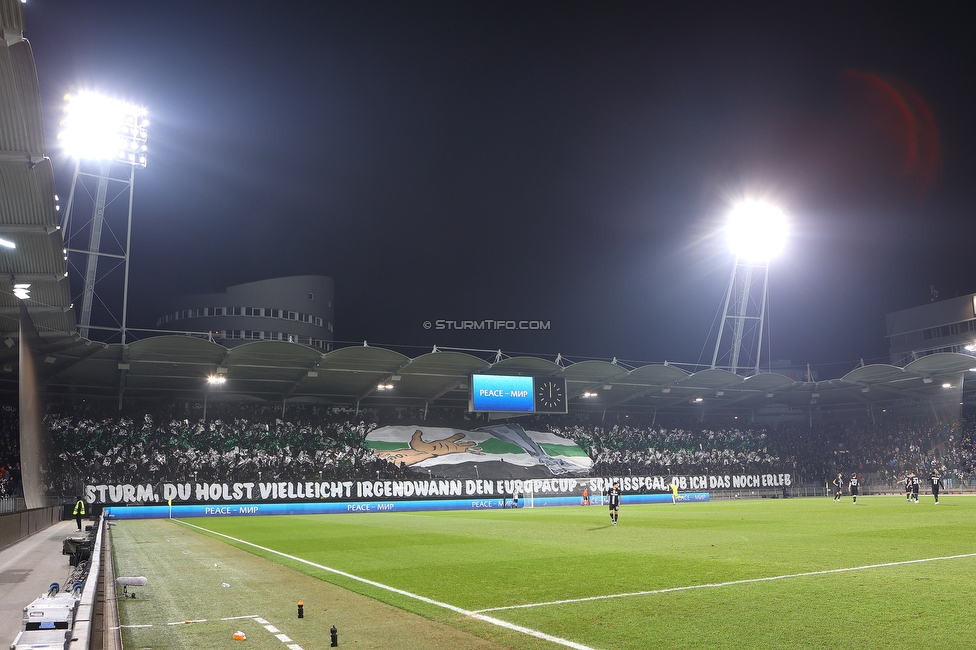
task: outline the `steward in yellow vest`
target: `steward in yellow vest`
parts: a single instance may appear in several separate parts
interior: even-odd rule
[[[82,519],[86,513],[85,504],[84,500],[79,497],[76,503],[72,514],[75,516],[78,531],[82,531]]]

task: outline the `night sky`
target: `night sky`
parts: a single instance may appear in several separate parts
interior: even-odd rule
[[[723,237],[716,235],[732,202],[746,195],[773,200],[790,215],[792,232],[787,252],[771,264],[770,325],[772,358],[816,364],[833,377],[860,361],[887,359],[884,313],[927,303],[934,285],[941,299],[976,291],[976,258],[971,254],[976,202],[976,110],[973,83],[976,54],[967,14],[929,3],[624,3],[134,2],[29,0],[23,11],[37,66],[49,145],[62,197],[67,194],[71,171],[55,141],[63,94],[71,87],[96,90],[148,106],[151,117],[149,165],[136,176],[129,326],[154,326],[162,296],[220,290],[230,284],[296,274],[325,274],[336,279],[336,340],[417,346],[416,355],[433,345],[643,361],[710,362],[712,327],[733,265]],[[423,329],[424,320],[537,319],[552,324],[545,332],[449,332]]]

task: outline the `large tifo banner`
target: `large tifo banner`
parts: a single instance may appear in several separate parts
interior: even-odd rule
[[[553,496],[581,496],[584,490],[594,497],[600,495],[615,479],[603,478],[560,478],[554,479],[447,479],[274,482],[201,483],[197,482],[167,482],[139,484],[86,485],[84,498],[87,502],[109,505],[143,505],[179,503],[257,503],[348,502],[457,499],[462,498],[487,499],[512,498],[515,494],[536,499]],[[617,479],[624,494],[637,495],[670,492],[669,484],[674,483],[680,492],[725,489],[785,488],[793,485],[790,473],[761,474],[622,477]]]
[[[470,430],[443,427],[387,426],[375,429],[366,436],[365,443],[379,456],[398,465],[419,469],[434,470],[435,475],[463,478],[540,478],[566,476],[587,476],[592,466],[592,460],[574,441],[548,432],[524,430],[519,424],[498,424]]]

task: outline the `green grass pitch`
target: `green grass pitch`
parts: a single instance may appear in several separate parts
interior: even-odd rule
[[[976,618],[971,603],[976,584],[976,498],[945,496],[938,507],[928,495],[917,506],[900,497],[860,497],[858,504],[821,499],[719,501],[621,507],[619,525],[611,527],[605,506],[490,511],[201,519],[151,524],[177,534],[198,536],[200,527],[351,575],[345,576],[222,537],[213,537],[287,567],[285,576],[319,579],[366,597],[362,603],[381,602],[469,636],[470,647],[525,648],[897,648],[930,645],[968,647],[976,630]],[[138,522],[121,522],[116,533],[116,563],[121,565],[139,542],[118,534]],[[341,624],[358,642],[347,647],[390,647],[357,631],[355,619]],[[124,606],[122,623],[137,624],[148,619],[135,602]],[[554,638],[546,640],[465,614],[482,615]],[[167,643],[147,643],[145,636],[138,647],[166,647]],[[454,639],[439,647],[460,647],[468,643]],[[278,617],[291,616],[291,598],[283,596],[289,604]],[[305,650],[318,645],[314,637],[301,645]],[[292,578],[276,578],[279,589]],[[168,616],[182,619],[177,607]]]

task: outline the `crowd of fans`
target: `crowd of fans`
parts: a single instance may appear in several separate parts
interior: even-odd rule
[[[80,413],[68,413],[61,407],[44,419],[59,449],[64,470],[86,484],[115,483],[122,477],[138,477],[139,483],[166,480],[187,480],[217,482],[327,480],[358,478],[395,478],[404,476],[406,471],[378,458],[364,443],[366,435],[376,426],[375,415],[340,408],[299,410],[296,418],[283,419],[280,407],[237,405],[211,405],[205,422],[198,407],[170,405],[148,412],[113,415],[88,407]]]
[[[366,435],[376,427],[391,424],[424,424],[473,429],[486,423],[476,416],[455,411],[401,409],[356,411],[348,408],[292,406],[284,413],[280,405],[238,403],[210,404],[205,415],[200,404],[173,403],[121,413],[113,406],[83,402],[51,405],[44,421],[55,449],[49,472],[60,477],[48,486],[52,491],[75,495],[82,484],[118,483],[122,477],[144,483],[171,480],[210,482],[384,479],[409,477],[411,470],[380,459],[365,443]],[[909,417],[890,417],[878,422],[796,423],[728,427],[665,423],[635,415],[603,416],[571,414],[517,420],[526,429],[547,431],[575,441],[594,461],[590,475],[692,475],[718,473],[792,472],[797,483],[819,484],[838,473],[860,473],[873,483],[895,483],[908,471],[926,473],[934,469],[959,485],[976,485],[976,418],[971,416],[948,422]],[[0,412],[0,497],[17,494],[19,483],[18,423],[16,407],[6,406]]]
[[[766,431],[759,429],[753,430],[667,427],[638,423],[634,417],[635,422],[623,424],[615,423],[607,426],[578,423],[568,426],[555,422],[545,423],[550,432],[574,440],[593,460],[592,472],[597,475],[642,475],[671,474],[682,475],[727,472],[754,472],[774,469],[781,465],[782,457],[769,451]]]
[[[22,492],[20,481],[19,428],[19,422],[16,407],[5,405],[0,408],[0,498],[15,496]]]

